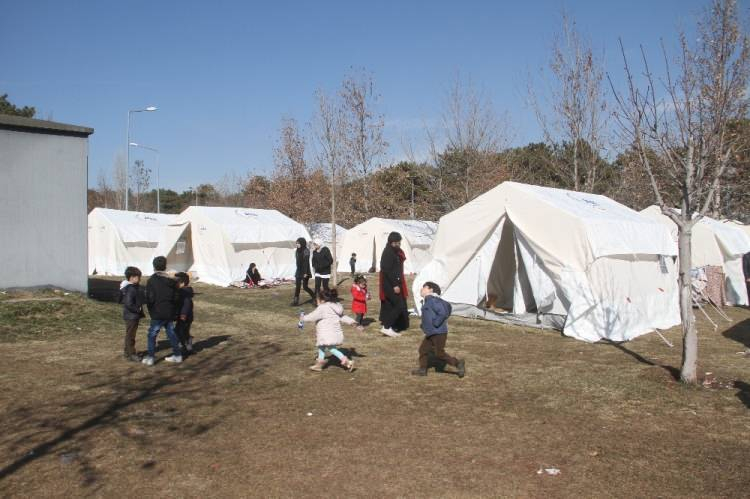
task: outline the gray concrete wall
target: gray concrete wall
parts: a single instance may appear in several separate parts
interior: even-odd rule
[[[88,139],[72,136],[4,130],[0,129],[0,238],[0,288],[45,286],[49,285],[75,291],[87,292],[87,179]]]

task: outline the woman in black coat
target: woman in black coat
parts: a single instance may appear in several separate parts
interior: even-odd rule
[[[321,239],[314,239],[313,244],[312,265],[315,278],[315,295],[316,297],[322,286],[324,290],[329,290],[329,282],[331,273],[331,269],[333,262],[333,258],[329,248],[323,245]]]
[[[404,252],[400,247],[401,235],[397,232],[392,232],[388,237],[388,242],[382,253],[380,264],[380,290],[381,308],[379,317],[382,324],[381,333],[387,336],[395,337],[400,335],[399,332],[409,328],[409,316],[407,304],[408,290],[403,271],[403,263],[406,258]]]
[[[295,292],[293,301],[290,306],[298,306],[301,287],[310,295],[311,300],[314,300],[315,296],[313,292],[309,287],[308,283],[311,276],[310,263],[310,253],[307,247],[307,241],[302,236],[296,240],[296,250],[295,254],[296,260],[295,287]]]

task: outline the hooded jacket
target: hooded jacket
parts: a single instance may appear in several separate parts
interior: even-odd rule
[[[121,287],[119,301],[123,306],[123,319],[126,321],[138,320],[141,318],[145,317],[143,310],[144,297],[138,284],[134,284],[124,281]]]
[[[312,261],[313,268],[316,274],[323,275],[330,275],[333,258],[329,248],[324,246],[313,252]]]
[[[343,315],[344,309],[340,303],[330,302],[326,302],[321,304],[311,313],[303,317],[303,322],[316,322],[316,346],[329,346],[340,345],[344,340],[341,324],[356,324],[356,321],[347,316]]]
[[[448,319],[451,314],[452,310],[451,304],[444,300],[437,295],[432,294],[425,297],[422,309],[422,315],[421,328],[427,337],[440,334],[445,334],[448,332],[447,323]]]
[[[299,279],[303,278],[305,276],[311,276],[312,274],[310,267],[310,254],[306,244],[306,240],[303,238],[299,238],[296,242],[300,244],[300,248],[297,248],[295,253],[296,263],[296,268],[295,277]]]
[[[146,287],[146,302],[151,320],[165,320],[172,321],[176,315],[177,293],[177,281],[165,272],[159,271],[153,274],[148,280]]]
[[[187,321],[190,322],[193,320],[193,299],[194,293],[193,288],[189,286],[187,286],[178,289],[178,300],[176,310],[176,317],[185,316]]]

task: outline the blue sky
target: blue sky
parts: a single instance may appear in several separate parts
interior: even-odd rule
[[[691,27],[706,1],[691,0],[573,1],[386,1],[374,2],[338,1],[296,2],[40,1],[3,1],[0,19],[0,94],[7,93],[15,104],[36,106],[39,117],[96,128],[90,140],[89,183],[93,186],[100,170],[110,171],[116,154],[125,150],[127,110],[156,105],[159,111],[134,115],[132,140],[161,149],[161,186],[182,190],[203,182],[217,182],[226,172],[267,174],[273,168],[273,151],[281,118],[287,116],[308,124],[313,110],[315,89],[335,91],[351,67],[364,67],[373,73],[387,125],[385,133],[390,145],[388,160],[403,158],[402,137],[408,137],[418,151],[423,145],[422,122],[436,122],[447,90],[457,73],[469,79],[492,99],[497,112],[508,112],[517,145],[542,138],[531,111],[526,105],[526,76],[546,63],[563,8],[576,20],[579,28],[605,55],[607,70],[619,81],[622,73],[616,39],[621,36],[628,51],[635,51],[641,43],[656,57],[660,37],[674,41],[679,26]],[[131,158],[143,157],[154,166],[148,153],[132,151]]]

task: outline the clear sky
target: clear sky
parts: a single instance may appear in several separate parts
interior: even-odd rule
[[[14,104],[36,106],[40,118],[93,127],[96,133],[90,137],[89,183],[94,186],[99,170],[110,170],[116,154],[125,150],[127,110],[156,105],[159,111],[134,115],[131,140],[161,149],[161,186],[182,190],[203,182],[216,182],[226,173],[269,173],[273,165],[273,151],[281,118],[286,115],[308,124],[313,110],[315,89],[335,91],[351,66],[368,68],[374,75],[386,121],[386,137],[391,145],[388,160],[403,158],[402,137],[408,137],[418,150],[423,144],[422,123],[435,123],[454,75],[468,77],[491,98],[498,112],[508,111],[518,145],[541,138],[532,112],[525,104],[527,74],[547,63],[554,31],[559,30],[561,12],[565,9],[597,48],[604,51],[607,68],[617,80],[622,74],[616,38],[622,37],[627,51],[636,51],[639,43],[657,57],[659,37],[674,41],[679,26],[690,27],[707,0],[491,1],[301,1],[297,2],[185,1],[1,1],[0,6],[0,94],[7,93]],[[131,158],[143,157],[153,166],[150,155],[133,150]]]

